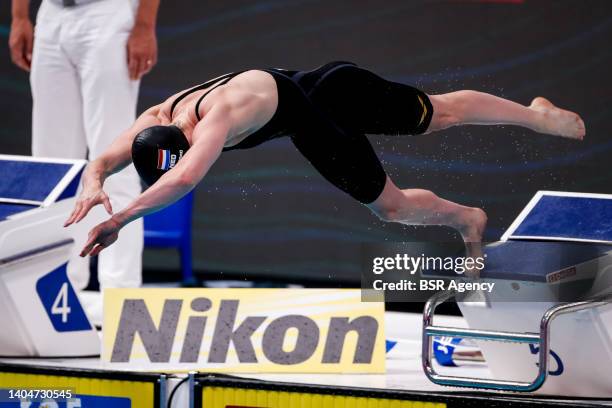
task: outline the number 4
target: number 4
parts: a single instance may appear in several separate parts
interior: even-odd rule
[[[61,313],[62,319],[62,323],[67,323],[68,315],[71,311],[71,309],[68,305],[68,284],[66,281],[61,287],[54,301],[51,309],[51,313],[56,315]]]

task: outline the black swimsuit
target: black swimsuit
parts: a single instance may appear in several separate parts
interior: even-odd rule
[[[224,151],[250,148],[277,137],[290,136],[295,146],[327,180],[359,201],[365,204],[375,201],[383,190],[386,180],[386,173],[365,134],[418,134],[426,131],[433,113],[433,108],[426,94],[410,86],[385,80],[373,73],[348,62],[332,62],[311,71],[291,71],[277,68],[263,69],[274,77],[278,92],[278,107],[272,118],[261,128],[248,136],[236,145],[224,148]],[[200,97],[196,104],[196,116],[200,119],[198,111],[200,103],[208,93],[244,71],[224,75],[190,89],[178,96],[171,106],[170,117],[178,102],[191,93],[214,85],[210,90]]]

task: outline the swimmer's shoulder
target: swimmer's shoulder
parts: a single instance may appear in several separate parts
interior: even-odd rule
[[[254,69],[243,72],[228,82],[218,94],[220,96],[224,94],[232,96],[235,95],[240,96],[240,95],[253,97],[256,99],[265,98],[263,99],[272,98],[276,99],[277,89],[276,80],[272,74],[264,70]]]
[[[260,69],[251,69],[239,73],[228,82],[228,84],[246,81],[251,82],[257,83],[262,81],[267,82],[274,81],[273,75],[268,70]]]
[[[261,69],[253,69],[239,72],[226,83],[216,87],[214,80],[210,80],[211,86],[196,90],[200,94],[207,94],[213,87],[215,92],[207,95],[203,103],[212,102],[221,102],[228,98],[232,98],[233,94],[239,94],[245,91],[260,94],[265,94],[272,90],[275,90],[275,80],[271,74],[265,70]],[[197,87],[197,85],[181,90],[168,97],[161,103],[157,106],[159,110],[159,115],[169,118],[173,106],[176,100],[187,92]]]

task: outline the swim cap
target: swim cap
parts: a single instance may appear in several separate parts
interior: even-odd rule
[[[173,168],[186,152],[190,146],[188,141],[184,134],[178,127],[173,125],[169,126],[155,126],[147,128],[138,133],[133,142],[132,147],[132,159],[136,169],[141,179],[149,186],[155,183],[164,173]]]

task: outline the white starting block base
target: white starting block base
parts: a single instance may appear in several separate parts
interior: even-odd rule
[[[571,396],[610,398],[612,397],[612,315],[612,305],[595,309],[585,310],[561,316],[552,323],[549,362],[549,375],[545,383],[536,393]],[[462,313],[473,326],[483,330],[522,332],[539,332],[540,319],[548,309],[557,304],[547,302],[493,302],[490,308],[463,303],[459,303]],[[539,348],[534,345],[486,341],[476,341],[482,351],[494,379],[530,382],[537,376],[538,366]]]
[[[11,330],[0,330],[1,351],[3,355],[54,356],[59,355],[68,356],[99,355],[100,344],[97,334],[80,305],[67,276],[66,264],[74,242],[68,241],[60,245],[5,264],[1,268],[0,290],[1,304],[5,306],[4,327]],[[58,289],[50,293],[43,293],[44,289],[41,285],[50,280],[48,285]],[[47,307],[35,298],[45,298],[49,295]],[[45,313],[46,308],[50,314]]]

